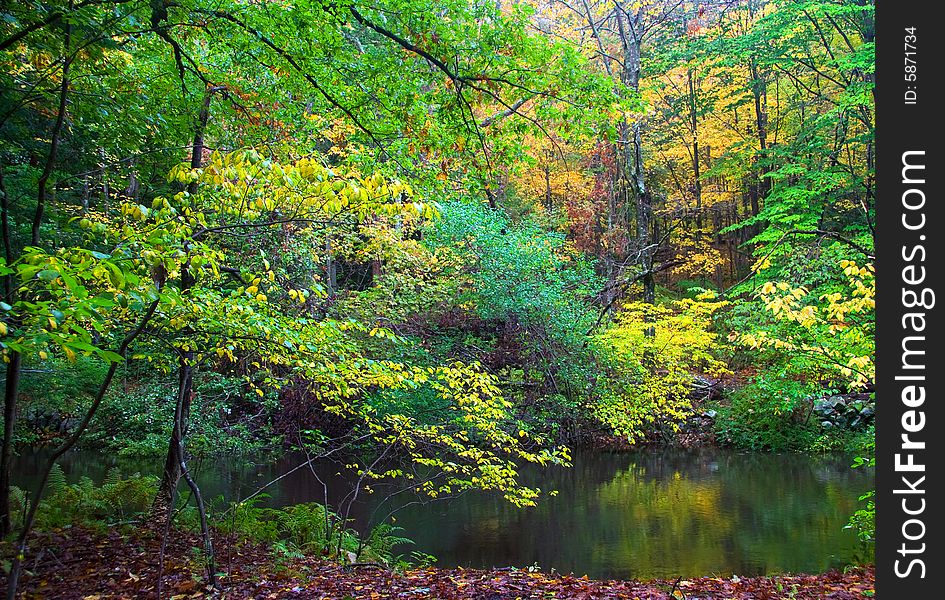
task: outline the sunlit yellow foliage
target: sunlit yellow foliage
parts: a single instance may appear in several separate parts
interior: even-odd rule
[[[743,333],[733,332],[729,339],[749,348],[766,348],[809,355],[821,362],[824,370],[836,372],[845,378],[851,389],[863,388],[875,381],[875,346],[873,328],[873,316],[875,308],[875,272],[872,262],[862,266],[851,260],[842,260],[839,265],[846,277],[845,290],[822,294],[819,298],[812,298],[806,287],[793,287],[785,282],[767,282],[756,293],[776,322],[794,326],[776,335],[764,330]]]
[[[613,325],[595,339],[602,352],[610,358],[603,394],[594,407],[595,415],[617,433],[633,442],[651,423],[662,422],[674,432],[691,407],[689,396],[693,375],[698,372],[713,376],[727,372],[726,366],[716,355],[717,334],[712,331],[712,314],[728,303],[716,300],[709,293],[698,300],[683,299],[668,306],[654,305],[638,302],[627,304],[616,317]],[[651,329],[654,335],[646,335]]]
[[[700,232],[683,233],[677,243],[676,258],[680,263],[672,270],[674,275],[685,277],[705,277],[712,278],[716,276],[718,269],[729,269],[727,261],[720,251],[711,244],[711,235]]]
[[[583,170],[572,168],[568,165],[562,165],[559,161],[546,159],[544,164],[537,165],[527,170],[515,180],[517,191],[531,201],[538,212],[548,212],[547,204],[550,196],[551,210],[555,210],[565,206],[569,202],[579,204],[585,201],[594,184],[590,177]],[[546,167],[548,171],[546,180]]]
[[[398,468],[400,478],[414,482],[418,491],[432,498],[473,488],[500,491],[513,504],[530,505],[541,491],[518,484],[518,462],[566,463],[566,451],[543,448],[543,440],[522,436],[492,376],[476,365],[457,362],[429,367],[371,357],[367,343],[404,344],[402,338],[379,322],[363,324],[347,315],[345,320],[312,317],[298,306],[319,289],[302,289],[277,276],[265,258],[254,271],[241,267],[242,286],[206,285],[222,277],[220,267],[229,263],[226,246],[212,244],[215,236],[233,226],[292,226],[292,234],[320,243],[331,231],[334,255],[358,262],[374,261],[404,275],[437,274],[437,258],[404,234],[438,213],[434,205],[418,202],[407,185],[376,174],[365,176],[351,169],[331,168],[312,158],[277,163],[250,150],[226,155],[214,154],[204,169],[177,168],[170,176],[183,183],[200,182],[196,196],[180,195],[151,214],[132,207],[127,211],[129,219],[140,219],[140,211],[158,227],[167,222],[185,223],[190,254],[162,256],[170,276],[188,266],[201,283],[186,295],[170,295],[166,313],[174,329],[187,327],[193,332],[197,361],[210,354],[226,360],[249,361],[253,387],[275,389],[294,379],[283,376],[288,371],[307,384],[312,401],[352,423],[380,447],[417,467],[412,470]],[[379,407],[370,400],[382,391],[413,390],[431,388],[443,404],[438,422],[421,421],[395,406]],[[385,477],[393,474],[375,464],[356,467],[364,477]]]

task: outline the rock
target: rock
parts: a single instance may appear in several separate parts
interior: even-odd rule
[[[868,394],[848,394],[846,395],[834,395],[814,402],[813,412],[820,421],[823,427],[828,428],[834,427],[852,430],[864,428],[874,421],[875,404]]]

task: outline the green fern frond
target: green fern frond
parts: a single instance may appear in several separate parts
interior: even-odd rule
[[[53,465],[49,475],[47,486],[48,493],[50,496],[59,494],[66,489],[67,485],[65,474],[61,466],[58,463]]]
[[[114,467],[109,468],[103,481],[103,486],[113,486],[120,482],[122,478],[121,472],[117,466],[112,466]]]

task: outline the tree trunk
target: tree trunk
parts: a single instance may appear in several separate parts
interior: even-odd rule
[[[749,72],[751,79],[751,89],[754,107],[756,132],[759,144],[759,152],[757,157],[756,180],[752,187],[751,200],[751,206],[752,216],[757,216],[760,211],[762,202],[770,190],[770,181],[765,177],[767,170],[765,163],[767,156],[767,131],[768,125],[767,102],[767,83],[753,56],[749,61]],[[760,230],[759,224],[753,224],[749,230],[750,237],[754,237]],[[748,7],[752,18],[754,18],[754,4],[749,2]]]
[[[72,59],[70,52],[72,26],[67,22],[65,27],[62,78],[57,115],[50,136],[50,147],[44,168],[37,182],[37,204],[31,229],[31,244],[38,247],[40,238],[40,229],[44,216],[48,194],[48,182],[56,164],[58,149],[66,115],[70,82],[69,77]]]
[[[9,504],[12,469],[14,427],[16,420],[19,384],[21,373],[21,355],[17,352],[13,352],[7,365],[4,404],[4,427],[2,443],[2,451],[0,451],[0,539],[10,533],[12,529]],[[3,176],[4,165],[0,163],[0,232],[2,236],[4,254],[7,264],[12,263],[12,242],[9,223],[9,200]],[[12,277],[8,275],[3,278],[4,300],[11,305],[15,301]]]
[[[641,124],[639,119],[632,124],[632,141],[624,139],[624,169],[631,169],[624,174],[624,180],[632,191],[636,209],[636,238],[639,255],[638,262],[643,272],[640,280],[643,287],[643,301],[649,303],[655,302],[655,279],[653,273],[653,262],[655,245],[651,235],[652,229],[652,198],[646,186],[642,146]],[[641,52],[643,20],[643,8],[638,9],[632,16],[625,7],[618,6],[617,15],[618,29],[623,47],[623,65],[621,73],[621,82],[633,91],[638,93],[641,71]],[[652,329],[648,329],[646,334],[653,335]]]
[[[31,498],[31,502],[24,518],[22,527],[16,541],[10,566],[6,593],[7,600],[15,600],[23,562],[27,549],[27,544],[51,471],[59,459],[75,445],[84,433],[94,417],[110,386],[120,362],[112,362],[92,402],[82,420],[68,438],[50,456],[41,472],[40,479]],[[135,328],[127,334],[115,352],[123,359],[134,340],[142,333],[154,314],[159,304],[159,299],[155,299],[152,303]]]
[[[21,353],[13,352],[7,365],[4,404],[4,426],[2,446],[2,453],[0,453],[0,537],[6,537],[12,530],[12,523],[10,515],[10,492],[12,472],[13,446],[14,427],[16,420],[19,385],[21,372]]]
[[[179,381],[175,409],[175,418],[161,481],[155,505],[162,510],[171,510],[175,491],[180,481],[182,456],[187,425],[189,421],[193,391],[193,361],[194,353],[190,351],[181,351],[179,358]]]
[[[700,153],[698,130],[698,118],[693,70],[690,68],[687,72],[689,98],[690,124],[692,139],[692,163],[694,182],[693,191],[696,207],[696,222],[697,228],[696,235],[697,239],[701,237],[701,229],[703,224],[702,205],[702,193]]]
[[[170,509],[176,488],[181,477],[182,452],[187,431],[193,393],[193,375],[194,353],[190,345],[185,344],[178,348],[179,383],[175,409],[175,421],[168,447],[162,479],[155,502],[156,507]],[[196,169],[202,167],[202,157],[205,146],[205,135],[214,88],[207,88],[197,122],[192,145],[191,168]],[[181,296],[186,297],[197,281],[190,272],[190,263],[189,258],[182,267],[180,286]],[[191,182],[187,187],[188,194],[194,195],[197,191],[197,182]],[[180,332],[185,340],[192,331],[188,326]]]
[[[12,523],[10,517],[10,493],[12,470],[14,428],[16,424],[19,387],[22,370],[22,355],[14,350],[7,365],[4,399],[4,425],[2,445],[0,449],[0,538],[12,532]],[[72,60],[70,53],[72,26],[67,23],[64,30],[63,64],[57,116],[51,132],[50,147],[43,170],[37,182],[37,204],[31,228],[31,243],[38,246],[40,229],[44,216],[48,190],[48,183],[56,163],[59,143],[66,115],[70,81],[69,72]],[[11,234],[9,224],[9,203],[2,173],[0,171],[0,194],[3,200],[0,205],[4,253],[7,265],[13,263]],[[15,300],[11,277],[7,275],[4,279],[5,301],[11,305]]]
[[[337,287],[337,266],[334,260],[333,255],[331,240],[330,236],[327,236],[325,244],[326,261],[325,268],[325,283],[329,298],[333,297]]]

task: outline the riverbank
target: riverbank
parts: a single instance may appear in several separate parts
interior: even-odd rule
[[[158,573],[163,572],[161,598],[313,598],[323,600],[376,600],[394,598],[453,600],[503,600],[542,598],[591,599],[661,599],[665,598],[738,599],[784,598],[845,600],[873,597],[874,575],[873,567],[859,567],[816,575],[782,575],[767,577],[703,577],[677,580],[607,581],[528,569],[465,569],[425,568],[397,572],[375,564],[341,566],[318,557],[278,555],[264,545],[233,542],[221,537],[215,540],[216,572],[220,574],[217,591],[207,587],[198,537],[174,531],[168,540],[163,567],[160,572],[161,538],[160,531],[140,527],[125,535],[113,528],[103,533],[76,527],[34,535],[26,561],[20,597],[86,600],[157,598]],[[2,554],[9,559],[9,544]]]

